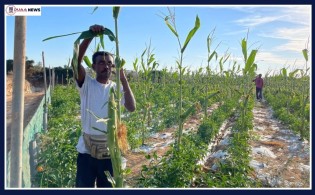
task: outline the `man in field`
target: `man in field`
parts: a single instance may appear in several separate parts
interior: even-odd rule
[[[116,83],[110,80],[111,73],[114,66],[114,58],[112,54],[104,51],[99,51],[93,54],[92,59],[92,67],[96,74],[96,78],[93,78],[87,74],[84,68],[81,64],[84,55],[92,39],[92,38],[83,40],[79,47],[78,64],[78,78],[75,78],[76,80],[77,87],[80,93],[81,105],[81,112],[82,134],[79,139],[78,143],[76,147],[78,152],[77,164],[76,187],[95,187],[95,183],[97,187],[111,187],[111,183],[108,181],[104,171],[109,171],[113,177],[113,170],[108,147],[107,144],[107,135],[103,131],[107,131],[107,125],[102,122],[96,122],[97,119],[92,114],[101,118],[106,118],[108,115],[108,104],[110,88],[116,88]],[[122,98],[121,102],[127,110],[133,112],[136,105],[134,96],[122,68],[121,68],[120,76],[122,87]],[[89,30],[95,33],[101,33],[104,29],[104,27],[100,25],[94,25],[89,28]]]
[[[262,75],[263,74],[259,74],[256,78],[251,81],[255,82],[256,88],[256,99],[259,101],[263,100],[262,99],[262,91],[264,84],[262,77],[261,79]]]

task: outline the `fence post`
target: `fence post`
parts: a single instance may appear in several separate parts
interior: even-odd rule
[[[22,151],[23,137],[24,103],[24,94],[25,72],[25,61],[26,57],[25,53],[26,43],[26,16],[15,16],[15,23],[14,46],[14,57],[13,84],[14,82],[12,97],[12,115],[11,136],[11,153],[10,176],[10,187],[21,188],[22,186]]]
[[[46,74],[45,61],[44,56],[44,52],[42,52],[42,58],[44,70],[44,83],[45,93],[44,108],[44,117],[43,115],[44,119],[43,122],[44,132],[48,131],[47,130],[47,120],[48,122],[47,114],[48,110],[47,99],[47,87]]]

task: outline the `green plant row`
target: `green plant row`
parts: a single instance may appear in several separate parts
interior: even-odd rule
[[[210,118],[205,118],[203,122],[200,126],[197,134],[191,134],[183,137],[182,144],[179,150],[173,147],[162,157],[148,155],[147,158],[152,160],[152,163],[148,166],[144,165],[142,169],[142,174],[138,182],[139,187],[170,187],[179,188],[191,187],[194,182],[195,174],[201,172],[201,166],[197,163],[199,159],[201,159],[206,152],[210,141],[214,138],[225,119],[229,118],[233,109],[237,103],[236,98],[228,100],[211,114]]]
[[[227,150],[228,156],[227,158],[217,163],[218,169],[207,173],[202,173],[196,178],[196,182],[195,186],[203,187],[220,188],[244,188],[261,187],[260,181],[252,180],[250,176],[253,170],[249,165],[250,159],[250,147],[248,141],[250,139],[250,135],[249,130],[253,129],[252,119],[253,121],[253,114],[251,111],[254,105],[254,99],[250,98],[246,105],[244,101],[240,105],[235,112],[239,115],[231,130],[232,134],[229,141],[229,145]],[[247,114],[245,116],[241,116],[243,112]],[[246,110],[246,112],[242,111]]]
[[[42,188],[70,188],[75,186],[76,162],[77,155],[76,146],[78,138],[81,133],[81,124],[79,119],[77,118],[79,114],[79,107],[80,101],[78,92],[74,85],[65,86],[57,85],[54,89],[51,99],[51,104],[49,107],[49,112],[48,131],[39,135],[39,141],[38,147],[40,150],[37,159],[38,157],[37,173],[34,180],[35,185]]]

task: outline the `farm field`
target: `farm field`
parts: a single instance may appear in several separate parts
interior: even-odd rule
[[[155,97],[149,101],[155,106],[150,107],[149,115],[144,118],[144,110],[139,106],[134,113],[123,112],[123,120],[127,127],[129,150],[121,155],[127,160],[124,186],[128,188],[188,188],[211,188],[215,187],[228,188],[310,188],[310,138],[308,133],[304,132],[304,138],[300,137],[300,132],[292,130],[293,124],[284,122],[277,118],[271,104],[265,99],[261,102],[254,100],[254,90],[248,100],[247,113],[244,117],[240,111],[243,107],[244,96],[236,92],[232,93],[234,89],[223,91],[207,101],[207,117],[205,117],[204,103],[187,117],[183,125],[183,143],[179,154],[175,147],[177,142],[178,128],[176,116],[177,105],[173,103],[174,97],[164,95],[175,86],[171,83],[167,84],[153,82],[155,90],[150,97]],[[73,84],[66,86],[58,85],[52,97],[52,105],[49,114],[51,118],[48,133],[41,135],[42,150],[43,156],[39,156],[40,165],[47,171],[37,173],[41,177],[42,187],[73,187],[75,175],[75,161],[77,153],[75,147],[80,132],[79,101],[78,93]],[[185,93],[187,98],[192,102],[199,96],[193,95],[192,90],[196,93],[203,92],[196,87],[187,87]],[[55,174],[56,168],[66,183],[60,186],[53,182],[52,178],[60,179]],[[137,82],[131,82],[132,87],[137,87],[140,94],[142,88]],[[61,160],[52,164],[47,157]],[[139,93],[135,92],[138,102],[142,101]],[[240,119],[247,119],[246,123],[239,123]],[[268,96],[268,85],[264,93]],[[212,84],[219,88],[220,84]],[[179,172],[172,176],[173,171]],[[217,91],[216,87],[210,91]],[[55,142],[61,140],[60,144]],[[239,177],[244,179],[239,181]],[[53,106],[57,103],[58,107]],[[230,98],[221,98],[225,96]]]
[[[195,63],[186,67],[186,56],[199,58],[198,54],[186,53],[192,50],[186,50],[191,42],[196,39],[195,35],[200,29],[201,21],[198,13],[194,18],[194,24],[183,39],[179,37],[181,28],[176,28],[175,13],[168,9],[169,15],[161,16],[169,32],[178,43],[178,56],[173,64],[166,65],[162,68],[150,42],[133,62],[126,62],[120,54],[118,35],[118,23],[120,7],[112,7],[111,11],[115,26],[113,31],[97,24],[90,26],[88,30],[47,37],[43,41],[80,34],[73,44],[73,56],[62,69],[61,83],[53,84],[50,102],[48,106],[48,131],[38,133],[34,136],[36,148],[32,157],[35,164],[32,171],[31,181],[34,188],[75,188],[77,172],[78,140],[82,143],[81,102],[83,102],[82,115],[89,125],[83,125],[85,133],[96,135],[101,132],[106,136],[108,152],[111,158],[113,174],[103,171],[113,188],[150,189],[154,188],[235,189],[308,189],[312,188],[311,175],[311,150],[312,140],[310,80],[310,72],[308,40],[304,48],[297,49],[303,58],[296,67],[285,66],[277,71],[265,70],[262,75],[258,70],[259,63],[265,60],[256,58],[262,47],[248,41],[249,30],[244,38],[239,40],[240,51],[236,57],[230,51],[230,46],[224,52],[216,50],[224,43],[220,42],[213,48],[215,28],[204,39],[207,49],[200,67]],[[85,53],[92,39],[95,45],[93,52],[105,49],[104,36],[116,45],[113,57],[107,53],[93,55],[91,60]],[[30,112],[43,95],[43,91],[26,96],[34,101],[26,101],[24,112]],[[87,75],[97,79],[94,84],[98,86],[92,95],[86,88],[89,84],[81,85],[85,81],[89,82]],[[81,93],[91,95],[95,101],[105,101],[91,106],[89,98],[85,100],[80,99],[78,85],[83,87]],[[100,146],[84,139],[86,150],[104,150],[104,144]],[[10,113],[10,97],[7,97],[7,130],[12,121]],[[263,50],[260,54],[280,58],[280,54],[268,53]],[[133,64],[131,70],[125,70],[125,63]],[[109,78],[114,82],[107,86]],[[102,94],[105,100],[94,94]],[[97,142],[105,142],[97,137]],[[101,103],[106,112],[100,108]],[[231,51],[236,51],[235,45]],[[40,63],[36,68],[42,68]],[[86,67],[80,66],[84,62]],[[86,115],[93,117],[86,119]],[[93,13],[99,8],[95,7]]]
[[[298,136],[288,129],[276,119],[272,118],[272,111],[266,102],[256,102],[255,106],[253,110],[254,114],[254,128],[251,133],[253,137],[251,138],[250,143],[252,151],[250,164],[254,169],[250,176],[254,179],[261,180],[264,188],[306,188],[310,187],[310,150],[308,142],[300,140]],[[138,187],[134,183],[140,176],[142,165],[149,164],[150,161],[145,158],[144,154],[153,154],[155,151],[160,157],[169,149],[168,145],[175,142],[175,128],[169,128],[164,131],[154,134],[148,138],[148,146],[137,148],[139,150],[129,151],[125,157],[128,159],[127,167],[131,169],[131,174],[126,176],[126,182],[129,187]],[[234,119],[232,117],[228,122],[223,125],[222,133],[217,138],[216,143],[205,158],[202,170],[208,173],[214,167],[216,162],[220,161],[226,155],[227,141],[230,135],[229,128]],[[191,130],[196,130],[196,126],[200,125],[200,114],[190,118],[185,124],[184,129]],[[190,186],[194,188],[199,186]]]

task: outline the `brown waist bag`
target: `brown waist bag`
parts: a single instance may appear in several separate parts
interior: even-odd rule
[[[84,142],[92,157],[99,159],[110,159],[110,154],[107,142],[107,136],[105,135],[92,135],[84,133],[83,134]]]

